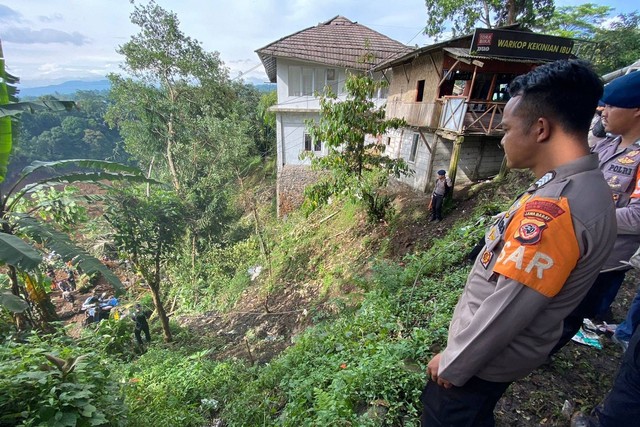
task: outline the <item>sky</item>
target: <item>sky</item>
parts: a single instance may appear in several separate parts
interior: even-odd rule
[[[281,38],[339,15],[366,26],[405,44],[422,46],[431,42],[421,31],[427,18],[423,0],[156,0],[160,6],[177,14],[182,32],[201,42],[206,51],[218,51],[232,78],[241,77],[248,81],[268,81],[255,50]],[[55,84],[71,80],[103,80],[108,73],[120,73],[123,59],[116,51],[118,47],[128,41],[139,29],[129,21],[134,6],[127,0],[0,0],[0,34],[7,70],[21,79],[20,87],[26,88]],[[638,9],[631,0],[556,0],[556,6],[581,4],[589,1],[613,7],[616,13],[626,13]]]

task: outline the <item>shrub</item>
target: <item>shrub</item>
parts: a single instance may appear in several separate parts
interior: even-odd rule
[[[60,335],[41,338],[34,334],[24,342],[18,342],[12,339],[6,340],[0,348],[0,425],[41,426],[75,426],[124,425],[126,409],[119,398],[119,391],[116,380],[112,374],[112,362],[107,358],[79,347],[70,338]]]
[[[207,351],[188,355],[181,352],[157,348],[152,348],[124,370],[122,380],[126,382],[125,391],[126,402],[129,408],[129,426],[201,426],[205,424],[206,419],[227,401],[245,381],[243,375],[245,369],[241,364],[232,362],[220,363],[210,360]]]

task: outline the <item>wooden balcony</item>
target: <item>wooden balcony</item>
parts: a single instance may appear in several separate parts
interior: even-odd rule
[[[386,108],[386,118],[403,118],[407,123],[410,126],[433,128],[437,128],[440,112],[442,107],[442,103],[436,101],[431,103],[423,102],[409,102],[387,101]]]
[[[431,103],[419,102],[388,102],[386,108],[386,118],[404,118],[409,126],[423,127],[440,130],[462,135],[490,135],[499,136],[503,134],[501,123],[505,102],[496,102],[473,100],[468,101],[466,96],[448,96]]]

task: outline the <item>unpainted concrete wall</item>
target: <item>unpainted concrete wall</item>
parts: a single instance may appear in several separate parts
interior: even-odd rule
[[[321,175],[321,172],[313,171],[310,167],[301,165],[284,165],[278,172],[276,189],[277,193],[277,213],[280,218],[301,206],[304,200],[304,190],[307,186],[316,182]]]

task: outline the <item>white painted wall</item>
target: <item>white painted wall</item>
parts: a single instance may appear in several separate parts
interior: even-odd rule
[[[286,59],[277,59],[277,97],[278,103],[275,107],[276,113],[278,169],[285,165],[310,165],[310,159],[301,160],[299,155],[305,151],[304,135],[305,131],[305,120],[318,120],[320,109],[319,99],[312,95],[301,95],[289,90],[290,83],[289,78],[290,70],[295,67],[300,70],[313,70],[313,91],[320,91],[327,82],[327,69],[334,70],[335,82],[340,99],[344,100],[346,96],[344,92],[344,85],[347,74],[347,69],[318,64]],[[376,95],[384,98],[377,97],[372,99],[378,108],[382,107],[386,100],[386,91],[381,91]],[[323,156],[328,153],[323,143],[320,151],[314,151],[315,156]],[[373,78],[380,79],[384,77],[380,74],[376,74]]]
[[[313,120],[317,121],[319,118],[319,113],[295,113],[288,112],[277,114],[278,148],[278,169],[285,165],[311,165],[310,158],[300,159],[300,155],[305,151],[305,132],[307,134],[305,120]],[[323,156],[327,154],[327,150],[325,145],[321,143],[321,151],[314,151],[314,155],[319,156]],[[312,150],[315,148],[312,143]]]

